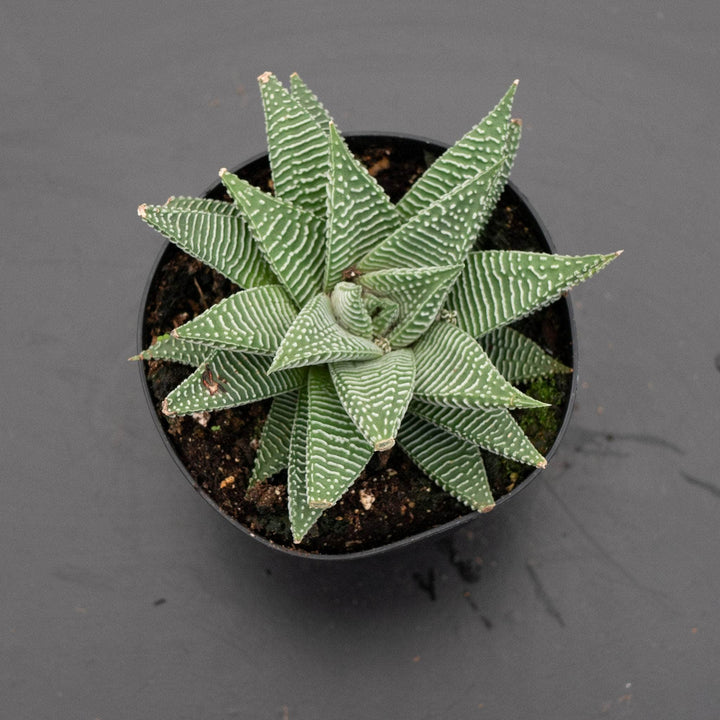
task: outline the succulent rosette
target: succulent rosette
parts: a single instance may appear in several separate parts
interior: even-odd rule
[[[251,482],[260,482],[287,467],[289,517],[295,542],[300,542],[325,509],[335,504],[350,487],[376,451],[387,451],[397,442],[418,467],[450,494],[478,511],[490,510],[494,504],[480,448],[540,468],[546,464],[509,410],[545,405],[515,388],[515,384],[569,370],[509,324],[546,305],[605,266],[618,254],[574,256],[507,250],[473,250],[503,190],[518,147],[522,125],[510,116],[517,83],[513,83],[494,110],[426,170],[395,205],[365,167],[355,158],[325,108],[296,74],[287,89],[269,72],[259,78],[266,123],[273,192],[268,194],[224,169],[219,174],[232,202],[175,196],[162,205],[140,205],[140,217],[170,240],[242,288],[144,350],[137,358],[172,360],[198,368],[165,398],[162,411],[171,416],[224,409],[273,397],[260,439]]]

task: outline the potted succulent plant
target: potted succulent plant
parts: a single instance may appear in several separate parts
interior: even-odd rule
[[[377,180],[387,156],[364,164],[354,155],[324,107],[296,74],[286,90],[270,72],[258,78],[265,113],[271,173],[246,179],[223,168],[219,173],[225,197],[171,198],[163,205],[140,205],[139,216],[181,249],[187,283],[195,285],[202,301],[174,315],[171,333],[145,332],[146,347],[134,358],[144,360],[169,434],[218,435],[228,464],[210,484],[232,490],[239,501],[214,501],[229,516],[249,497],[257,509],[251,520],[235,519],[253,534],[263,533],[277,544],[317,550],[318,520],[335,515],[338,523],[363,524],[363,509],[370,513],[384,487],[352,487],[370,464],[382,479],[407,472],[422,478],[421,489],[450,498],[456,507],[485,512],[493,508],[502,493],[486,472],[487,452],[534,469],[547,463],[519,423],[516,410],[538,411],[548,404],[527,391],[530,380],[559,376],[570,369],[512,324],[543,308],[608,264],[618,253],[571,257],[524,249],[487,249],[489,230],[518,147],[521,125],[510,117],[516,81],[491,113],[417,177],[406,177],[407,192],[394,203]],[[339,516],[335,508],[350,494],[355,495],[353,517]],[[200,262],[212,277],[212,292],[201,288],[196,275]],[[329,552],[350,552],[378,544],[375,537],[368,546],[355,539]],[[193,482],[208,489],[201,462]],[[500,482],[507,491],[516,483],[510,476]],[[258,516],[273,511],[275,520],[258,521]],[[405,515],[420,502],[408,499]],[[177,363],[188,368],[173,377]]]

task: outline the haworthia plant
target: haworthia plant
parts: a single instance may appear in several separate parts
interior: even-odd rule
[[[262,430],[251,483],[261,482],[283,469],[288,469],[288,512],[295,542],[301,542],[325,509],[337,502],[361,473],[374,452],[389,450],[397,442],[415,463],[443,489],[479,512],[495,505],[479,449],[542,468],[546,463],[508,409],[543,406],[513,384],[570,370],[508,324],[549,303],[608,264],[618,253],[577,257],[514,251],[473,251],[474,243],[493,211],[512,166],[520,137],[521,123],[510,116],[517,81],[488,115],[431,165],[396,206],[353,154],[322,103],[296,74],[287,90],[270,72],[259,77],[266,124],[274,194],[267,194],[224,169],[219,174],[233,202],[174,197],[162,206],[140,205],[139,216],[177,245],[238,284],[243,289],[158,340],[135,359],[159,358],[191,365],[198,369],[164,398],[163,409],[167,415],[190,414],[275,398]]]

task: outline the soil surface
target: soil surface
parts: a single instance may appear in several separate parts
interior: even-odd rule
[[[338,504],[326,511],[300,545],[293,545],[287,513],[286,472],[249,488],[248,484],[259,437],[271,401],[193,416],[168,418],[160,412],[163,397],[194,370],[178,364],[155,360],[145,363],[146,375],[156,411],[173,447],[199,487],[224,512],[256,534],[285,547],[326,554],[350,553],[365,550],[413,535],[472,512],[426,477],[397,446],[388,452],[378,453]],[[161,260],[149,287],[143,331],[144,347],[240,288],[170,244]],[[379,136],[348,138],[348,144],[395,202],[437,156],[439,149],[417,141],[405,141],[400,147]],[[483,235],[475,247],[549,251],[541,232],[530,212],[511,189],[506,189]],[[516,411],[515,415],[539,451],[546,455],[557,435],[570,399],[571,380],[569,375],[561,375],[520,387],[531,395],[553,404],[550,408]],[[560,301],[513,325],[566,365],[572,366],[571,338],[566,303]],[[521,484],[535,469],[488,453],[483,454],[496,501]],[[271,192],[271,180],[266,158],[259,158],[234,172],[260,187]],[[220,184],[206,194],[210,197],[229,200]]]

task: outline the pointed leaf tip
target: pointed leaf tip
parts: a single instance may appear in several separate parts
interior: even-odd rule
[[[273,74],[269,71],[267,71],[263,73],[257,78],[258,82],[265,84],[269,81]]]
[[[326,509],[332,506],[334,504],[326,501],[309,501],[308,504],[309,507],[315,509]]]
[[[224,175],[228,174],[229,170],[228,172],[227,168],[223,167],[218,172],[218,174],[220,178],[224,177]]]
[[[515,79],[512,84],[516,86],[520,85],[519,84],[519,79]]]
[[[374,444],[374,451],[383,452],[389,450],[395,446],[395,438],[387,438],[389,439],[380,440]]]
[[[137,209],[138,216],[142,218],[146,218],[147,203],[142,203],[144,204],[139,205]]]

